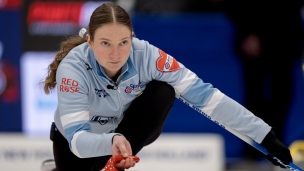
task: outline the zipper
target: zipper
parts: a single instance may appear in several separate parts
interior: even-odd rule
[[[119,85],[121,82],[120,80],[120,82],[117,86],[117,91],[118,91],[117,95],[119,100],[120,107],[120,111],[119,114],[120,112],[119,117],[123,116],[122,115],[122,107],[123,109],[122,102],[121,98],[122,99],[121,97]]]
[[[120,93],[121,93],[120,91],[119,84],[123,81],[121,80],[118,84],[111,79],[109,79],[110,83],[114,85],[115,89],[116,91],[117,89],[117,96],[119,103],[119,107],[120,105],[119,109],[119,113],[118,117],[114,117],[116,118],[113,120],[114,127],[115,127],[114,131],[116,128],[116,126],[118,126],[117,122],[117,118],[118,118],[122,116],[123,115],[122,110],[123,112],[122,107],[123,109],[122,103],[122,99]]]

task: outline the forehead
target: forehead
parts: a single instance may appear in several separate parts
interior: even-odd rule
[[[105,24],[101,26],[97,29],[96,30],[95,34],[95,38],[99,39],[101,38],[105,38],[111,40],[119,39],[132,36],[131,35],[131,30],[125,25],[117,23],[108,23],[110,24]]]

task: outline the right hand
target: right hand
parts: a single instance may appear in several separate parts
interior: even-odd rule
[[[103,169],[99,171],[118,171],[116,165],[117,162],[118,164],[121,160],[126,159],[126,158],[121,155],[115,155],[117,156],[112,156],[108,161]],[[136,163],[139,162],[140,158],[139,160],[139,157],[135,156],[128,156],[128,158],[132,158]]]
[[[124,136],[120,135],[116,135],[113,137],[112,152],[112,156],[121,155],[126,158],[120,161],[120,162],[116,164],[116,167],[122,169],[129,169],[130,167],[134,167],[136,163],[133,159],[132,157],[128,157],[128,156],[132,156],[132,150],[131,146],[129,142]]]

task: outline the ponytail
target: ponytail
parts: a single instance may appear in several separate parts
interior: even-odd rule
[[[59,52],[55,55],[54,60],[48,67],[48,72],[46,77],[44,81],[44,91],[47,95],[48,94],[55,88],[56,84],[56,72],[58,67],[60,63],[71,50],[75,47],[87,41],[85,37],[74,36],[72,37],[71,37],[61,43]]]

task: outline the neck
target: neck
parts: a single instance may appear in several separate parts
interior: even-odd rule
[[[112,81],[116,82],[118,78],[119,74],[114,75],[116,76],[110,77],[112,80]]]
[[[116,82],[121,72],[121,68],[118,72],[114,73],[107,73],[106,71],[107,76],[113,81]]]

